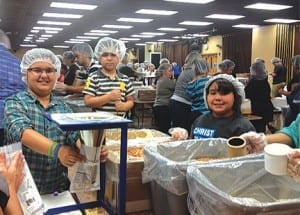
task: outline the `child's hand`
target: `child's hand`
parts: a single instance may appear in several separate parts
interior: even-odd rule
[[[102,163],[106,162],[108,155],[108,151],[109,153],[108,148],[106,145],[102,145],[101,147],[100,158],[100,163]]]
[[[252,131],[245,133],[239,136],[246,140],[247,148],[248,152],[251,153],[261,152],[264,148],[265,145],[267,144],[265,135],[262,133],[257,133],[255,132]]]
[[[120,89],[115,89],[110,92],[110,96],[111,100],[116,101],[121,100],[121,93]]]
[[[178,127],[174,127],[176,128],[171,128],[169,131],[169,132],[171,135],[173,139],[178,140],[186,140],[188,137],[188,133],[186,129]]]

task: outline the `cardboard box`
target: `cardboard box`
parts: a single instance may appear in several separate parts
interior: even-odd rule
[[[126,191],[126,213],[136,212],[140,211],[151,210],[151,191],[149,183],[143,184],[142,181],[142,175],[141,175],[144,165],[143,161],[137,162],[127,163]],[[115,208],[117,207],[118,197],[119,175],[119,164],[109,159],[106,164],[107,169],[106,184],[105,196],[111,205]]]

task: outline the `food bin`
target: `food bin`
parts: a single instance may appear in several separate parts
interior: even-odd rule
[[[127,158],[126,197],[126,213],[143,211],[151,209],[151,192],[149,183],[142,183],[142,176],[141,174],[144,167],[143,150],[145,145],[160,143],[170,139],[171,137],[159,131],[152,129],[128,129],[128,143]],[[112,206],[113,205],[116,209],[118,200],[117,197],[119,181],[120,163],[120,129],[106,129],[106,143],[109,149],[108,159],[106,163],[106,176],[107,180],[106,185],[106,197]]]
[[[145,146],[144,151],[144,167],[142,175],[144,183],[151,182],[152,206],[156,215],[163,215],[167,214],[178,215],[182,215],[189,214],[187,206],[187,198],[188,188],[186,182],[186,171],[188,166],[193,165],[199,165],[204,163],[219,162],[226,162],[230,160],[251,159],[263,156],[261,155],[249,155],[232,159],[227,158],[226,139],[220,138],[208,138],[210,139],[178,141],[162,144]]]
[[[219,163],[213,163],[205,165],[195,166],[189,166],[187,169],[187,182],[189,190],[188,199],[188,208],[191,215],[252,215],[256,214],[263,215],[292,215],[300,214],[300,189],[299,182],[294,181],[290,176],[273,176],[264,169],[264,159],[256,159],[254,160],[242,160],[233,162]]]

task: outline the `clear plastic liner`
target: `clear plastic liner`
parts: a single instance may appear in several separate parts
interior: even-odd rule
[[[226,139],[220,138],[208,138],[210,139],[180,141],[172,142],[156,145],[149,145],[144,148],[144,168],[142,173],[143,183],[155,181],[166,190],[177,195],[182,195],[188,192],[186,181],[186,171],[188,166],[195,166],[203,164],[207,164],[213,162],[226,162],[234,160],[235,161],[249,159],[254,159],[260,157],[262,158],[262,154],[255,154],[231,159],[227,157]],[[205,161],[198,160],[199,158],[218,158]]]
[[[273,176],[264,170],[264,159],[256,159],[252,160],[243,160],[220,163],[212,163],[204,165],[192,166],[188,166],[186,177],[189,191],[187,200],[189,212],[193,215],[241,215],[253,214],[266,215],[285,215],[300,214],[300,184],[288,176]]]

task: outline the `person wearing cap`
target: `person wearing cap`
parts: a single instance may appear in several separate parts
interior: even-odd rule
[[[171,117],[169,107],[169,100],[170,98],[173,94],[175,87],[175,82],[171,79],[173,74],[172,65],[167,63],[162,63],[157,70],[157,74],[160,76],[157,82],[156,89],[156,96],[155,101],[153,107],[153,113],[155,121],[159,130],[165,133],[168,133],[168,131],[171,127]]]
[[[236,77],[235,73],[233,71],[235,67],[235,63],[231,60],[230,59],[226,59],[222,61],[219,65],[220,72],[216,74],[224,74],[233,75],[231,76]]]
[[[241,104],[245,97],[244,89],[244,85],[236,79],[230,75],[224,74],[220,74],[210,78],[206,83],[204,93],[205,104],[206,104],[210,112],[200,116],[195,120],[191,127],[190,138],[196,139],[213,138],[229,138],[233,136],[238,136],[246,132],[255,131],[254,127],[249,120],[242,115],[241,110]],[[172,133],[172,137],[176,138],[179,140],[183,139],[188,136],[180,129],[173,129],[178,131]]]
[[[300,55],[297,55],[292,58],[293,73],[293,77],[292,78],[287,85],[286,90],[282,89],[279,90],[279,93],[286,96],[287,103],[289,106],[289,108],[285,116],[284,125],[285,126],[289,126],[297,117],[297,116],[300,112],[300,102],[299,104],[300,96]],[[294,100],[298,100],[298,102],[296,101]]]
[[[92,49],[90,45],[86,43],[78,43],[80,44],[76,44],[72,47],[72,51],[75,58],[75,62],[84,69],[77,74],[76,73],[75,81],[74,79],[73,85],[61,84],[57,84],[55,90],[62,92],[66,92],[74,95],[70,95],[67,97],[75,97],[82,96],[82,92],[84,88],[88,75],[99,70],[101,67],[98,62],[93,60],[93,56],[94,54]]]
[[[75,78],[80,72],[80,68],[76,65],[75,61],[75,57],[72,51],[65,51],[63,54],[63,64],[67,66],[68,68],[68,72],[65,74],[64,79],[64,84],[69,85],[73,85]]]
[[[270,73],[270,74],[273,78],[271,93],[271,96],[272,98],[281,96],[279,92],[280,89],[284,88],[284,87],[286,84],[286,67],[282,64],[282,60],[280,58],[276,57],[275,57],[271,59],[271,62],[274,66],[273,72]]]
[[[72,110],[63,100],[53,96],[52,91],[60,74],[60,60],[49,50],[41,48],[36,48],[28,51],[24,54],[21,63],[21,72],[23,76],[23,81],[27,84],[27,89],[17,94],[10,97],[6,100],[5,107],[4,134],[5,132],[8,144],[18,142],[22,142],[22,150],[36,185],[40,194],[46,194],[63,191],[69,189],[68,168],[73,166],[76,162],[85,160],[85,156],[81,155],[79,150],[80,146],[79,135],[79,131],[62,131],[55,122],[47,119],[44,115],[51,113],[71,113]],[[103,163],[108,155],[107,147],[102,147],[100,158]]]
[[[187,94],[191,99],[192,103],[191,110],[191,122],[195,122],[194,121],[197,117],[201,115],[209,112],[205,104],[204,99],[204,89],[206,82],[210,79],[207,77],[209,70],[209,66],[207,62],[205,60],[201,59],[197,59],[193,64],[192,69],[194,71],[195,75],[194,79],[190,82],[188,83],[187,88]]]
[[[6,98],[21,91],[25,89],[25,85],[22,81],[20,70],[20,60],[13,55],[9,50],[11,49],[11,44],[9,39],[7,35],[0,29],[0,69],[1,73],[0,80],[0,146],[4,144],[3,122],[4,112],[4,102]]]
[[[96,59],[98,59],[102,66],[101,70],[97,72],[89,74],[85,87],[83,91],[85,104],[93,109],[93,111],[105,111],[112,112],[113,114],[125,116],[126,112],[127,112],[133,107],[134,103],[134,90],[128,76],[125,75],[119,72],[116,68],[119,62],[123,57],[126,51],[125,45],[122,41],[107,37],[104,37],[98,41],[94,51]]]
[[[260,116],[263,118],[260,120],[256,120],[252,122],[257,132],[266,132],[266,126],[269,122],[273,121],[273,106],[270,95],[271,90],[270,86],[268,82],[268,78],[264,63],[259,60],[251,65],[250,70],[250,79],[248,83],[245,88],[246,98],[249,98],[251,102],[251,113],[258,116]]]
[[[191,109],[192,102],[190,97],[187,95],[186,88],[188,83],[193,80],[195,76],[195,72],[192,70],[192,66],[195,61],[201,59],[202,57],[200,53],[195,51],[191,51],[186,57],[185,62],[184,72],[182,72],[178,78],[177,82],[176,80],[175,90],[170,100],[170,105],[169,103],[171,114],[172,126],[175,127],[180,127],[185,129],[190,132],[192,122],[190,121]]]

